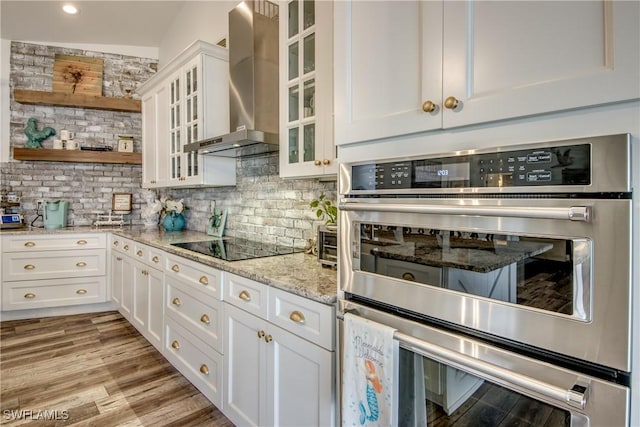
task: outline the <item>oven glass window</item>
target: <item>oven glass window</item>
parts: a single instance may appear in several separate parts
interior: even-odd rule
[[[558,427],[571,425],[571,413],[567,411],[510,390],[473,375],[400,348],[399,373],[398,425],[402,427],[429,426],[475,426],[479,427],[512,426],[538,426]]]
[[[589,320],[590,305],[591,243],[588,239],[563,240],[559,238],[481,233],[467,231],[400,227],[375,223],[356,223],[354,265],[362,271],[473,295],[570,316],[583,320]]]

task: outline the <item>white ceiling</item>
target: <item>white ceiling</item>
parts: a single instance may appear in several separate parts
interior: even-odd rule
[[[78,44],[99,44],[150,47],[159,47],[167,29],[184,4],[184,1],[148,1],[144,0],[132,1],[73,0],[63,1],[0,0],[0,38],[10,40]],[[77,15],[68,15],[62,11],[62,5],[67,3],[73,4],[80,10]]]

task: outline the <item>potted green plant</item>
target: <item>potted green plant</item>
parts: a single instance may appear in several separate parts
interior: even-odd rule
[[[316,211],[316,216],[320,219],[325,220],[325,225],[329,226],[333,225],[334,227],[337,223],[337,216],[338,212],[337,208],[330,199],[329,200],[323,192],[318,198],[310,202],[310,207]]]

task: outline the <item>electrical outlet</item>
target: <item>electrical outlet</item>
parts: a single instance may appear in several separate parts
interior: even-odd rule
[[[216,203],[215,200],[211,200],[213,201],[210,201],[210,213],[212,214],[216,213],[215,212]]]

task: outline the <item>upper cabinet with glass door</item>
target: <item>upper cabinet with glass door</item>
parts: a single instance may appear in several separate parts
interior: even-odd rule
[[[228,133],[229,125],[228,51],[224,48],[200,41],[196,41],[164,67],[138,91],[144,94],[147,87],[163,86],[166,88],[165,103],[155,102],[155,110],[143,111],[143,122],[147,123],[143,130],[143,139],[144,149],[157,153],[155,160],[157,164],[156,170],[166,170],[164,178],[153,181],[145,176],[143,186],[148,187],[178,187],[217,186],[236,185],[235,159],[200,155],[196,152],[184,152],[184,146],[196,141]],[[144,132],[146,128],[155,130],[155,137],[145,137]],[[167,120],[167,124],[159,123],[154,127],[150,123]],[[144,165],[143,169],[154,170]]]
[[[333,7],[332,2],[308,0],[295,0],[280,2],[280,36],[280,176],[286,178],[333,175],[337,173],[332,117],[333,99],[332,43],[333,29],[332,23]]]

